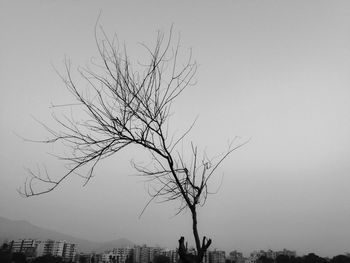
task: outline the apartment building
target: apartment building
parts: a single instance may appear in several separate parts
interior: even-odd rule
[[[20,240],[12,241],[10,244],[12,253],[13,252],[29,253],[27,252],[29,251],[35,251],[38,246],[40,243],[40,241],[32,239],[18,239]]]
[[[72,244],[65,241],[46,240],[46,241],[41,242],[37,249],[37,256],[40,256],[49,255],[62,257],[64,261],[73,261],[75,257],[76,253],[76,244]]]
[[[168,249],[164,249],[162,252],[162,256],[163,255],[169,258],[170,259],[170,263],[177,263],[179,259],[179,256],[177,250]],[[203,263],[207,263],[209,262],[205,262]]]
[[[241,252],[239,252],[235,250],[230,252],[228,257],[227,259],[231,262],[239,263],[243,263],[244,261],[243,253]]]
[[[145,245],[141,246],[135,246],[134,249],[134,255],[133,259],[134,263],[150,263],[151,261],[150,262],[151,247],[148,247]]]
[[[225,251],[213,250],[215,251],[210,251],[209,254],[209,263],[225,263]]]

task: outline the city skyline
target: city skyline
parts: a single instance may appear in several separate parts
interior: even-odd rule
[[[15,190],[23,185],[27,176],[26,168],[34,169],[44,164],[53,177],[65,172],[64,165],[48,154],[65,153],[63,147],[24,142],[21,137],[36,140],[46,139],[48,134],[36,120],[56,129],[50,113],[58,109],[54,106],[75,102],[54,70],[62,71],[64,57],[70,58],[73,68],[86,65],[98,56],[94,36],[95,25],[97,18],[108,35],[116,34],[120,43],[124,43],[132,60],[136,63],[143,61],[144,51],[140,43],[153,47],[159,30],[167,33],[173,24],[174,36],[180,35],[183,51],[191,49],[194,60],[198,63],[195,86],[189,87],[172,106],[171,131],[177,135],[182,134],[197,119],[196,123],[187,139],[196,143],[211,156],[224,152],[229,141],[237,136],[243,141],[250,140],[248,144],[231,154],[217,172],[210,186],[210,191],[219,193],[209,196],[206,206],[199,210],[199,228],[201,233],[213,239],[212,249],[219,247],[226,251],[233,247],[245,253],[258,249],[278,250],[287,248],[306,255],[309,250],[323,256],[345,253],[350,243],[350,193],[347,188],[350,183],[350,117],[350,1],[224,1],[217,3],[209,1],[136,1],[130,2],[114,1],[0,1],[0,28],[3,33],[0,49],[0,82],[2,94],[0,98],[0,112],[2,147],[0,159],[0,215],[15,220],[27,220],[36,225],[95,241],[105,241],[123,237],[143,243],[161,243],[175,248],[181,235],[193,245],[189,211],[175,216],[179,203],[151,204],[139,219],[140,214],[148,201],[147,186],[142,178],[136,176],[129,160],[146,163],[147,157],[136,147],[124,151],[105,161],[98,166],[90,183],[83,187],[84,181],[76,176],[49,194],[25,199]],[[78,74],[74,72],[74,78],[84,87]]]
[[[165,248],[160,246],[152,247],[145,245],[138,245],[123,247],[116,247],[100,252],[78,252],[76,248],[78,244],[48,239],[44,241],[35,239],[20,239],[2,244],[0,250],[1,258],[8,261],[9,258],[16,258],[23,257],[31,262],[42,261],[43,258],[55,257],[63,262],[80,262],[119,263],[155,263],[162,262],[175,263],[179,261],[179,255],[177,249],[173,249]],[[266,250],[253,251],[247,256],[236,250],[230,251],[227,256],[225,251],[215,249],[215,250],[206,251],[203,259],[203,263],[244,263],[281,262],[350,262],[350,254],[339,255],[329,258],[323,258],[313,253],[305,255],[297,255],[295,251],[284,249],[280,251]],[[195,255],[197,251],[193,248],[189,248],[189,253]]]
[[[92,252],[97,253],[108,252],[118,248],[148,247],[176,250],[178,247],[168,247],[155,242],[148,244],[141,243],[129,240],[127,238],[123,238],[105,243],[94,243],[88,246],[81,243],[87,241],[91,242],[93,240],[82,240],[76,237],[62,233],[54,232],[52,230],[44,229],[39,226],[33,225],[29,222],[24,221],[18,222],[3,218],[0,219],[8,222],[4,224],[0,222],[0,229],[8,227],[8,231],[0,232],[0,243],[10,243],[14,242],[18,244],[14,245],[12,243],[13,252],[24,252],[19,250],[21,243],[28,244],[30,246],[34,246],[41,242],[48,240],[58,242],[63,242],[75,244],[78,252],[81,253],[87,253]],[[209,249],[209,251],[224,251],[218,247]],[[228,254],[233,251],[237,251],[235,248],[231,248],[224,252]],[[189,250],[195,251],[193,246],[190,245]],[[262,251],[262,249],[257,250],[248,252],[248,256],[251,252]],[[10,231],[15,228],[19,230],[18,232]],[[286,248],[282,249],[286,251]]]
[[[6,244],[10,246],[13,253],[25,253],[27,249],[34,248],[38,251],[30,250],[29,252],[36,257],[50,254],[54,256],[59,256],[64,257],[64,253],[68,254],[67,257],[72,258],[72,253],[91,254],[106,254],[113,252],[120,254],[122,261],[127,260],[127,254],[134,253],[134,258],[135,262],[140,263],[140,261],[145,261],[142,257],[153,257],[161,252],[176,252],[177,248],[171,248],[160,245],[150,246],[147,244],[138,244],[123,246],[118,246],[104,250],[99,252],[95,250],[89,251],[83,251],[79,250],[79,243],[72,243],[65,240],[57,240],[49,238],[48,239],[26,238],[22,238],[20,239],[8,240],[3,242],[2,244]],[[259,257],[264,254],[265,254],[269,257],[275,258],[277,254],[282,254],[290,256],[305,256],[303,255],[297,255],[295,251],[291,251],[285,248],[280,251],[275,251],[270,249],[265,251],[263,249],[251,251],[244,257]],[[208,253],[214,253],[218,252],[217,257],[223,257],[219,254],[222,254],[224,258],[234,254],[243,254],[243,253],[234,249],[228,251],[220,250],[220,248],[216,248],[207,250]],[[172,261],[176,262],[178,257],[174,255],[169,255],[170,258],[173,258]],[[196,252],[194,247],[189,247],[189,251]],[[209,260],[207,257],[205,263]],[[154,260],[146,259],[152,261]]]
[[[176,263],[179,259],[177,249],[166,248],[161,246],[135,245],[131,246],[115,247],[99,252],[95,251],[87,252],[77,251],[78,244],[74,243],[68,243],[64,240],[59,241],[50,239],[44,241],[35,239],[21,239],[8,242],[3,244],[0,250],[1,253],[23,254],[27,258],[33,259],[48,256],[60,257],[65,262],[81,262],[80,257],[88,258],[90,262],[96,262],[135,263],[145,263],[160,262]],[[350,259],[350,254],[337,255],[330,258],[323,258],[313,253],[305,255],[297,255],[295,251],[284,249],[281,251],[274,251],[270,249],[266,251],[262,250],[249,252],[251,253],[245,256],[240,252],[236,250],[231,251],[226,255],[225,251],[215,249],[206,251],[203,263],[257,263],[265,262],[265,259],[269,259],[268,262],[298,262],[348,262]],[[189,248],[190,253],[195,255],[197,251],[193,248]],[[93,256],[94,260],[90,261]]]

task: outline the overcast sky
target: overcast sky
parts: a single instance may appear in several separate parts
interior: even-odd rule
[[[24,182],[26,175],[24,167],[35,168],[37,164],[46,164],[52,176],[64,173],[63,164],[48,155],[62,149],[45,145],[23,142],[15,133],[34,139],[45,139],[48,133],[31,117],[52,125],[50,104],[70,103],[72,99],[54,70],[53,65],[59,70],[63,68],[64,56],[70,57],[74,66],[86,65],[97,53],[94,37],[94,24],[101,11],[100,21],[108,34],[116,33],[119,40],[128,47],[130,57],[136,61],[143,51],[139,42],[152,46],[160,29],[166,32],[174,22],[174,32],[181,32],[181,45],[184,50],[192,48],[194,57],[199,65],[196,86],[187,89],[174,105],[173,130],[177,134],[186,129],[198,115],[198,120],[189,138],[213,155],[225,150],[228,141],[236,136],[251,140],[247,145],[232,154],[221,167],[211,185],[215,192],[223,177],[223,183],[218,194],[210,196],[206,206],[199,211],[199,232],[213,238],[213,247],[228,251],[236,249],[246,253],[255,249],[292,249],[301,254],[309,252],[331,256],[349,251],[350,235],[350,1],[85,1],[36,1],[0,1],[0,116],[1,120],[0,183],[0,215],[12,219],[23,219],[37,225],[92,240],[103,241],[124,237],[140,244],[158,244],[175,248],[180,234],[191,238],[190,213],[175,217],[177,203],[152,204],[140,219],[138,217],[148,198],[142,178],[128,176],[134,173],[128,161],[141,155],[133,148],[118,154],[101,164],[96,171],[96,177],[84,188],[81,178],[71,178],[52,193],[28,199],[20,197],[16,191]]]

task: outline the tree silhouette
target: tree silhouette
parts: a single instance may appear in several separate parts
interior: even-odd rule
[[[274,261],[273,259],[268,257],[264,255],[260,257],[257,261],[257,262],[262,263],[273,263]]]
[[[10,263],[11,261],[12,255],[10,247],[7,243],[3,243],[0,249],[0,262],[6,263]]]
[[[37,257],[31,262],[36,263],[60,263],[64,262],[62,258],[62,257],[50,255],[45,255],[43,256]]]
[[[278,255],[276,258],[276,263],[287,263],[291,262],[291,258],[289,256],[285,255]]]
[[[170,258],[168,256],[162,255],[156,255],[154,258],[154,262],[152,263],[170,263]]]
[[[348,256],[342,255],[338,255],[334,257],[329,261],[332,263],[350,263],[350,257]]]
[[[15,252],[13,253],[12,254],[12,258],[11,262],[18,263],[25,263],[27,262],[26,257],[26,255],[24,253],[20,252]]]
[[[115,38],[109,39],[101,26],[99,30],[95,29],[95,37],[100,57],[100,62],[92,61],[93,70],[87,67],[77,69],[81,76],[89,85],[88,90],[80,89],[72,76],[71,63],[66,59],[65,66],[65,73],[60,75],[65,85],[78,102],[71,108],[85,113],[85,117],[77,119],[72,116],[66,116],[60,119],[55,115],[52,115],[62,129],[56,131],[42,124],[53,136],[44,143],[54,143],[61,142],[71,150],[69,156],[57,156],[59,160],[68,161],[67,172],[57,179],[52,178],[45,168],[35,172],[28,169],[29,176],[20,192],[28,197],[50,192],[66,179],[76,174],[83,176],[88,184],[97,164],[130,145],[136,145],[148,152],[153,164],[149,166],[143,166],[133,163],[134,168],[150,182],[149,194],[151,198],[145,209],[152,200],[165,201],[180,201],[178,213],[186,209],[190,210],[192,221],[192,228],[197,252],[194,261],[201,262],[205,252],[211,244],[211,240],[199,235],[197,224],[197,212],[198,206],[204,206],[209,193],[208,182],[218,167],[227,156],[245,143],[237,144],[234,139],[222,154],[214,158],[209,158],[205,152],[200,153],[197,146],[191,142],[189,146],[190,158],[185,158],[177,148],[179,144],[190,131],[195,122],[181,135],[177,137],[169,131],[169,126],[172,104],[184,91],[188,87],[194,84],[194,77],[198,66],[192,59],[191,51],[184,60],[180,55],[180,48],[179,39],[174,44],[172,28],[168,37],[159,32],[154,49],[142,44],[149,57],[148,63],[139,63],[138,67],[131,62],[125,47],[121,48]],[[179,240],[179,254],[182,261],[187,262],[193,259],[189,254],[183,236]],[[78,174],[84,167],[89,169],[85,174]],[[38,182],[44,184],[44,188],[38,188]],[[102,33],[102,38],[98,37],[98,32]]]
[[[309,254],[303,257],[303,262],[308,263],[327,263],[327,260],[313,253],[309,253]]]

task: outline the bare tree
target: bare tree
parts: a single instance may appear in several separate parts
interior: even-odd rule
[[[51,138],[42,142],[49,143],[62,142],[71,150],[69,156],[57,156],[60,160],[68,161],[67,172],[56,180],[49,176],[46,170],[34,172],[29,170],[30,175],[20,192],[27,197],[47,193],[53,190],[65,180],[71,176],[77,174],[84,177],[87,183],[91,178],[97,164],[102,160],[113,155],[129,145],[138,145],[151,154],[152,166],[141,166],[134,163],[136,170],[148,179],[152,186],[149,192],[151,197],[150,201],[155,199],[165,201],[180,200],[179,213],[187,208],[191,212],[193,233],[197,255],[189,255],[183,236],[179,240],[179,256],[183,262],[202,262],[204,255],[211,243],[211,239],[200,237],[197,224],[197,208],[205,204],[208,194],[208,182],[222,161],[233,151],[244,144],[238,144],[231,143],[226,151],[218,157],[210,159],[205,153],[199,154],[198,148],[192,142],[190,146],[191,158],[185,160],[184,156],[176,149],[179,144],[189,132],[194,124],[180,136],[171,135],[169,128],[169,119],[171,112],[171,105],[188,86],[192,85],[197,66],[193,60],[190,52],[184,61],[179,56],[180,47],[178,39],[173,45],[172,29],[167,38],[163,33],[159,33],[153,50],[142,44],[149,56],[149,62],[145,64],[138,63],[139,70],[131,63],[125,47],[120,47],[116,38],[109,39],[101,27],[102,38],[98,37],[96,32],[95,37],[100,59],[99,63],[92,61],[93,70],[88,67],[77,69],[81,76],[88,84],[87,88],[82,90],[77,87],[77,82],[73,80],[70,61],[65,60],[65,73],[60,75],[65,85],[78,102],[74,107],[88,114],[84,120],[77,120],[72,116],[61,118],[52,115],[61,128],[58,132],[44,125],[51,134]],[[88,172],[82,175],[78,172],[84,167],[88,167]],[[38,188],[37,182],[44,183],[44,188]]]

